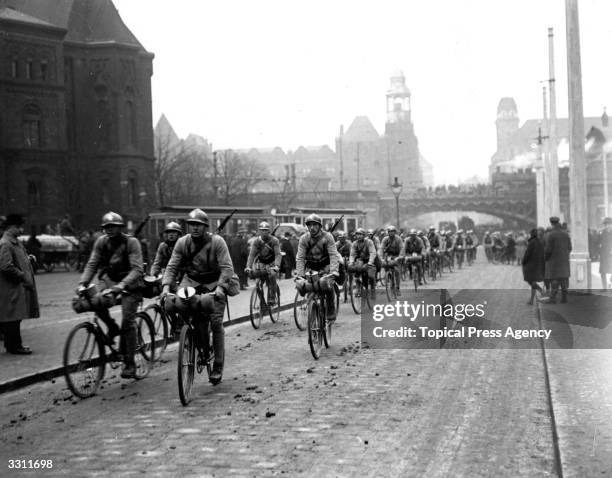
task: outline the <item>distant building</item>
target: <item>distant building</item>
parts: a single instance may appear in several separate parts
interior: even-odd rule
[[[419,152],[418,144],[411,118],[411,94],[405,83],[405,75],[399,70],[391,75],[390,88],[386,94],[386,102],[387,118],[385,126],[385,134],[381,136],[366,115],[356,117],[345,133],[341,127],[336,143],[337,165],[337,176],[341,182],[337,188],[347,190],[372,190],[385,191],[397,176],[406,191],[412,191],[424,186],[423,175],[427,174],[429,182],[430,168],[429,163],[421,163],[422,158]]]
[[[501,99],[498,105],[496,122],[497,132],[497,150],[490,159],[489,175],[492,182],[496,173],[519,173],[526,172],[534,167],[536,160],[548,149],[546,125],[539,119],[528,119],[520,127],[517,105],[513,98],[506,97]],[[603,185],[604,181],[602,155],[602,147],[607,142],[612,141],[612,129],[605,109],[602,117],[584,117],[585,142],[587,147],[586,159],[587,163],[587,204],[589,227],[598,227],[604,215]],[[567,118],[558,118],[556,123],[557,149],[559,172],[560,206],[565,218],[569,219],[569,179],[568,175],[569,159],[569,122]],[[607,170],[612,171],[612,158],[607,154]],[[608,174],[608,189],[612,192],[612,183]],[[538,145],[538,138],[541,134],[542,138],[542,146]]]
[[[42,232],[46,224],[54,224],[68,212],[78,228],[98,227],[102,214],[109,210],[120,212],[127,221],[138,222],[150,208],[154,200],[153,177],[153,145],[151,117],[151,83],[153,54],[147,52],[122,21],[111,0],[1,0],[0,5],[0,158],[0,212],[11,210],[28,213],[28,224],[37,232]]]

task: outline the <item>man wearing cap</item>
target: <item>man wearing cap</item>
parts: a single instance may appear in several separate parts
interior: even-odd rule
[[[560,222],[558,217],[551,217],[550,221],[552,229],[546,236],[544,253],[545,255],[545,279],[551,280],[551,289],[550,296],[541,299],[542,302],[555,303],[559,287],[561,287],[561,303],[567,303],[567,292],[570,274],[570,264],[569,257],[572,249],[570,237],[566,231],[562,229]]]
[[[151,275],[156,276],[163,273],[170,259],[173,250],[179,237],[182,233],[182,228],[177,222],[171,221],[166,226],[165,231],[164,229],[165,240],[159,244],[151,270]]]
[[[210,380],[213,386],[221,382],[224,363],[224,339],[223,316],[227,301],[226,292],[234,272],[233,267],[227,244],[221,236],[208,232],[209,222],[207,214],[200,209],[194,209],[189,214],[186,220],[189,227],[189,233],[178,239],[162,279],[162,296],[169,294],[172,287],[176,281],[179,270],[185,273],[179,287],[194,287],[199,294],[210,292],[214,294],[214,310],[208,317],[212,329],[214,354],[213,370],[210,375]],[[208,333],[207,320],[196,320],[194,325],[201,344],[204,343]]]
[[[252,269],[261,272],[266,272],[269,288],[268,305],[273,306],[276,302],[277,276],[279,272],[282,258],[280,251],[279,239],[271,235],[271,228],[268,222],[264,221],[259,224],[260,235],[255,239],[250,250],[245,273],[249,275]]]
[[[23,216],[16,214],[8,214],[4,223],[5,230],[0,241],[0,324],[4,337],[4,345],[7,352],[13,354],[27,355],[32,353],[31,349],[23,345],[20,330],[20,326],[22,319],[39,318],[39,307],[32,265],[23,245],[18,241],[18,236],[23,234],[23,226],[25,222]]]
[[[612,288],[612,284],[608,283],[608,274],[612,273],[612,218],[607,217],[603,220],[604,228],[599,235],[600,265],[599,270],[601,279],[602,289]]]
[[[142,299],[143,277],[143,261],[140,243],[136,238],[123,233],[122,229],[125,225],[123,218],[118,214],[112,211],[105,214],[102,219],[102,227],[105,234],[99,237],[94,244],[93,249],[79,281],[79,288],[87,287],[97,273],[105,289],[109,289],[117,295],[122,294],[121,300],[122,316],[122,329],[123,333],[120,340],[120,352],[125,356],[124,361],[125,365],[121,374],[121,378],[135,378],[136,367],[134,358],[137,342],[137,328],[134,316]],[[108,335],[112,339],[119,334],[119,327],[107,310],[98,310],[98,315],[108,327]]]
[[[291,235],[290,231],[286,231],[283,237],[280,241],[280,248],[282,256],[282,270],[285,274],[285,278],[288,279],[292,278],[292,274],[295,267],[295,253],[292,245],[290,241]]]

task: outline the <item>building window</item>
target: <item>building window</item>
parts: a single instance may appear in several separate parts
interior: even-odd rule
[[[28,207],[30,208],[37,207],[41,205],[41,189],[40,180],[27,180],[27,191]]]
[[[33,63],[31,59],[27,59],[26,64],[26,69],[25,73],[26,75],[26,79],[32,79],[32,67]]]
[[[17,59],[13,59],[11,62],[11,74],[12,78],[18,78],[18,61]]]
[[[127,184],[128,192],[128,196],[127,198],[129,207],[133,207],[137,206],[138,202],[138,187],[137,176],[135,172],[130,172],[128,176]]]
[[[46,60],[42,60],[40,66],[40,77],[42,81],[46,81],[48,78],[48,64]]]
[[[137,142],[137,127],[135,111],[134,103],[131,101],[126,101],[126,128],[128,136],[128,143],[131,145],[136,146]]]
[[[101,187],[102,204],[105,206],[110,206],[111,190],[110,183],[110,179],[106,177],[101,179]]]
[[[24,110],[23,122],[24,138],[24,143],[27,148],[38,148],[42,146],[41,125],[41,114],[39,108],[34,105],[28,105]]]

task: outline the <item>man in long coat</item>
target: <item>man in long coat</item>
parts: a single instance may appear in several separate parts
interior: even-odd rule
[[[240,286],[240,290],[245,290],[248,286],[248,278],[244,271],[246,266],[249,253],[249,248],[246,240],[244,236],[246,232],[246,229],[239,229],[236,235],[228,243],[230,255],[235,271],[239,278]]]
[[[570,274],[570,264],[569,257],[572,249],[571,242],[569,235],[561,226],[558,217],[551,217],[550,222],[553,229],[546,235],[545,250],[545,279],[551,280],[551,292],[549,297],[542,299],[543,302],[555,303],[559,287],[561,287],[561,303],[567,302],[567,292]]]
[[[34,274],[29,257],[24,247],[18,240],[18,236],[23,234],[23,226],[25,222],[23,216],[16,214],[9,214],[6,219],[5,224],[6,229],[0,241],[0,323],[4,336],[4,345],[7,352],[13,354],[27,355],[32,353],[31,349],[23,345],[20,329],[22,319],[39,318],[39,307],[35,283]]]

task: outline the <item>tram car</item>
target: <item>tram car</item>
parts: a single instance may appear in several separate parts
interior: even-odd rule
[[[78,261],[78,239],[73,236],[66,236],[41,234],[36,236],[41,245],[39,257],[36,257],[37,263],[37,268],[43,268],[46,272],[51,272],[57,267],[64,267],[66,271],[75,271]],[[27,243],[30,236],[23,235],[18,238],[27,250]]]

